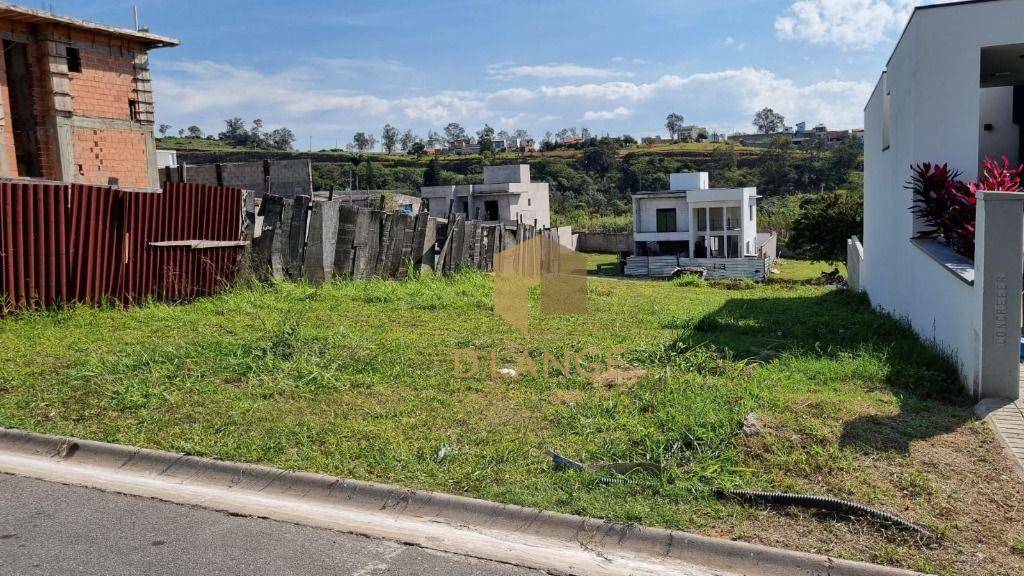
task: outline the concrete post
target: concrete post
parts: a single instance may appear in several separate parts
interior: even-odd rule
[[[977,376],[975,384],[975,392],[979,399],[992,398],[1018,399],[1019,395],[1022,274],[1024,270],[1022,263],[1024,224],[1024,194],[1010,192],[978,191],[975,260],[975,290],[978,348]]]

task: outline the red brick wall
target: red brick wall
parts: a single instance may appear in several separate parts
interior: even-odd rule
[[[147,134],[138,131],[105,129],[99,130],[77,128],[74,132],[74,151],[76,166],[79,172],[75,181],[106,185],[110,177],[116,177],[120,186],[135,187],[149,187],[149,180],[146,144]]]
[[[78,116],[124,120],[130,120],[129,100],[133,98],[134,78],[133,62],[135,54],[124,47],[112,46],[81,48],[82,73],[69,73],[74,114]]]
[[[91,33],[87,34],[63,27],[54,27],[45,33],[79,49],[82,65],[81,73],[69,73],[72,111],[75,117],[123,121],[131,120],[129,100],[134,98],[134,62],[136,53],[145,49],[130,41]],[[75,128],[72,141],[77,173],[66,174],[65,179],[106,185],[110,177],[116,177],[123,186],[149,187],[147,133],[115,127],[100,129]],[[55,137],[48,128],[55,113],[49,75],[47,46],[45,42],[28,43],[28,53],[32,76],[37,126],[38,156],[44,178],[57,178],[60,160]],[[0,147],[0,153],[6,156],[9,176],[18,176],[13,136],[8,118]],[[18,23],[0,21],[0,30],[23,36],[33,36],[37,31]],[[9,99],[3,59],[0,57],[0,109],[7,111]]]

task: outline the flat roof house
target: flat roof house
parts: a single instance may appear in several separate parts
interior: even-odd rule
[[[463,215],[466,219],[479,220],[489,223],[512,223],[518,221],[541,228],[550,227],[549,187],[547,183],[531,181],[529,164],[493,166],[484,167],[484,184],[478,184],[421,187],[421,197],[428,201],[430,216],[447,218],[451,206],[452,212]]]
[[[757,225],[756,188],[709,188],[708,172],[671,173],[669,191],[642,192],[632,195],[634,222],[635,253],[639,256],[654,256],[677,255],[689,258],[738,258],[757,255]]]
[[[116,181],[122,186],[154,188],[159,186],[155,142],[153,132],[154,114],[148,55],[150,49],[178,45],[179,41],[146,32],[113,27],[0,2],[0,37],[3,43],[3,56],[0,60],[0,131],[4,146],[0,150],[0,176],[39,178],[61,181],[100,184]]]

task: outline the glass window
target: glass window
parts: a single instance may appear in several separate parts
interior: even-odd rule
[[[889,149],[891,142],[891,95],[887,83],[887,73],[883,72],[881,80],[882,86],[882,126],[881,143],[883,151]]]
[[[730,230],[739,230],[741,227],[741,218],[742,216],[741,207],[735,205],[735,207],[726,207],[726,225],[725,229]]]
[[[727,236],[727,257],[732,258],[738,258],[744,255],[740,253],[740,246],[739,237],[735,235]]]
[[[710,216],[710,230],[715,231],[720,231],[725,229],[724,224],[724,209],[720,207],[709,208]]]
[[[704,237],[700,237],[696,239],[694,246],[693,255],[692,257],[697,258],[707,258],[707,246],[705,242]]]
[[[708,239],[709,242],[708,247],[708,257],[713,258],[725,258],[724,247],[724,236],[719,235],[717,236],[710,236]]]
[[[707,208],[696,208],[697,222],[697,231],[706,231],[708,223],[707,212]]]
[[[676,208],[664,208],[662,209],[657,209],[656,216],[657,232],[676,232]]]

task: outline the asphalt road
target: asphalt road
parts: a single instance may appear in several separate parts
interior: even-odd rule
[[[540,576],[543,572],[427,550],[408,545],[262,519],[239,517],[199,508],[0,474],[0,575],[60,575],[99,576],[136,574],[159,575],[240,575],[463,576]]]

